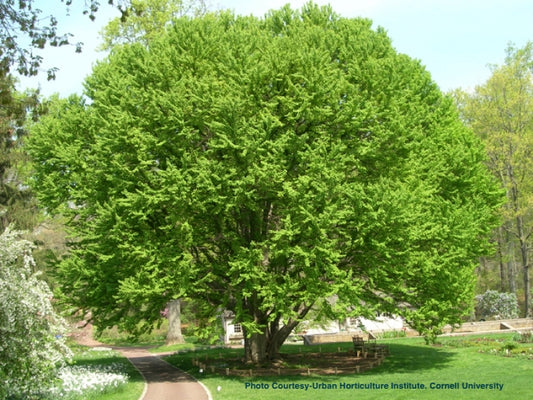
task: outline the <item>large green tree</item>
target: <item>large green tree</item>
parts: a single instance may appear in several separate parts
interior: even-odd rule
[[[496,223],[494,211],[500,195],[483,162],[484,152],[479,140],[461,125],[451,100],[444,96],[418,61],[395,52],[384,30],[372,31],[370,20],[341,18],[328,8],[309,4],[298,11],[285,7],[260,19],[223,13],[174,20],[166,33],[146,46],[138,43],[113,49],[109,58],[95,67],[85,86],[89,102],[76,97],[54,102],[49,115],[33,128],[28,148],[35,162],[34,186],[47,210],[69,215],[75,246],[59,267],[65,291],[73,302],[92,309],[97,326],[118,324],[128,329],[137,328],[139,319],[152,324],[168,299],[189,295],[214,316],[225,308],[234,311],[245,332],[245,359],[256,363],[276,356],[285,338],[313,307],[330,316],[373,315],[377,312],[398,313],[424,334],[432,336],[446,323],[458,323],[473,302],[474,266],[487,247],[486,236]]]
[[[529,316],[531,303],[530,297],[531,293],[529,273],[529,265],[533,228],[533,50],[533,43],[529,42],[522,48],[508,46],[505,64],[492,68],[492,75],[485,84],[478,86],[472,94],[458,92],[458,101],[464,120],[484,142],[488,153],[488,165],[506,192],[506,202],[502,210],[503,223],[497,234],[501,257],[501,276],[505,277],[504,270],[504,263],[511,263],[516,259],[521,267],[523,277],[524,303],[524,315]],[[509,287],[513,292],[515,288],[513,267],[508,272]]]

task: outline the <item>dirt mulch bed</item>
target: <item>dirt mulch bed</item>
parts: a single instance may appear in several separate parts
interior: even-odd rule
[[[385,358],[382,354],[366,355],[357,355],[352,351],[347,352],[327,353],[310,353],[282,354],[281,359],[274,362],[270,365],[261,367],[252,367],[243,365],[242,359],[238,358],[219,360],[193,360],[193,364],[208,372],[229,376],[263,376],[286,375],[326,375],[349,374],[360,373],[376,367],[382,363]]]

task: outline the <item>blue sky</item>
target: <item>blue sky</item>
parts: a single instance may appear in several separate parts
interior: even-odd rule
[[[506,46],[511,42],[520,48],[528,41],[533,41],[533,1],[529,0],[332,0],[328,1],[314,0],[319,5],[330,4],[334,11],[346,17],[365,17],[374,21],[374,27],[381,26],[387,31],[396,50],[420,60],[444,92],[459,87],[469,90],[486,81],[491,74],[487,64],[501,64],[504,60]],[[106,55],[95,50],[100,41],[98,33],[108,20],[119,13],[104,2],[95,22],[91,22],[88,17],[83,16],[80,9],[73,8],[68,17],[64,7],[57,7],[58,0],[35,0],[45,15],[53,13],[60,22],[60,30],[74,34],[73,41],[85,42],[83,54],[76,54],[72,48],[49,49],[42,53],[46,61],[45,67],[57,66],[60,70],[55,81],[47,82],[45,73],[33,79],[21,79],[21,87],[40,87],[45,97],[56,92],[65,97],[72,93],[82,93],[82,80],[90,74],[93,63]],[[307,0],[290,1],[286,0],[256,1],[251,0],[210,0],[213,9],[229,8],[238,14],[262,16],[270,9],[275,9],[289,3],[295,8],[301,7]],[[82,0],[74,1],[81,8]],[[54,8],[47,8],[51,4],[56,3]]]

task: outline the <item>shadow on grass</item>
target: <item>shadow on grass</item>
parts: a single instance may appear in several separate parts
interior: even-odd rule
[[[435,370],[446,368],[452,361],[455,353],[447,351],[443,348],[424,345],[389,344],[390,354],[381,366],[365,372],[365,375],[376,375],[392,373],[406,373],[427,370]]]
[[[454,352],[447,351],[445,348],[429,346],[422,344],[388,343],[390,350],[390,354],[381,365],[360,374],[367,376],[378,376],[393,373],[406,373],[419,372],[427,370],[438,370],[446,368],[452,363],[455,356]],[[192,367],[191,358],[203,359],[207,353],[211,358],[214,352],[197,352],[170,356],[165,359],[179,368],[187,371],[199,378],[200,377],[197,373],[198,367]],[[250,380],[260,379],[266,381],[273,379],[277,381],[292,381],[296,378],[309,379],[308,377],[298,375],[262,376],[259,378],[227,376],[219,375],[219,377],[229,381],[242,382]],[[220,360],[222,363],[225,357],[234,357],[242,352],[242,350],[229,349],[221,352]],[[333,349],[342,348],[342,350],[350,350],[352,345],[338,344],[327,347],[329,351],[333,352]],[[321,381],[336,380],[343,375],[321,375]],[[302,347],[302,353],[317,351],[319,348],[307,347]],[[288,351],[288,353],[301,351],[295,347],[292,351]],[[213,374],[206,374],[210,376],[216,376]]]

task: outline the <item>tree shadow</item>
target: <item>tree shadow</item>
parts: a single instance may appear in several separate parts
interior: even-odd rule
[[[406,373],[426,370],[446,368],[452,361],[456,353],[450,352],[441,347],[437,347],[428,345],[417,345],[417,346],[393,343],[389,344],[390,354],[384,361],[382,365],[364,373],[368,375],[378,375],[392,373]]]
[[[410,344],[392,343],[389,342],[390,355],[385,358],[381,365],[375,367],[358,374],[358,376],[374,376],[379,377],[387,374],[420,372],[428,370],[438,370],[446,368],[452,363],[456,353],[448,351],[442,347],[438,347],[421,344],[417,345]],[[268,382],[274,380],[278,382],[291,382],[297,380],[306,380],[310,378],[299,374],[288,374],[274,375],[265,375],[249,377],[245,376],[231,376],[217,375],[225,380],[238,382],[253,381],[258,380]],[[340,377],[349,375],[343,374],[336,375],[330,374],[319,375],[322,382],[336,382]],[[338,345],[346,350],[350,350],[352,348],[342,344]],[[305,352],[301,355],[305,358]],[[335,354],[332,350],[330,354]],[[189,369],[184,365],[185,369]],[[312,374],[316,378],[317,375]]]
[[[142,374],[147,383],[157,383],[161,382],[174,383],[192,383],[196,382],[196,379],[188,373],[165,361],[156,356],[150,355],[148,356],[130,357],[129,359]]]

